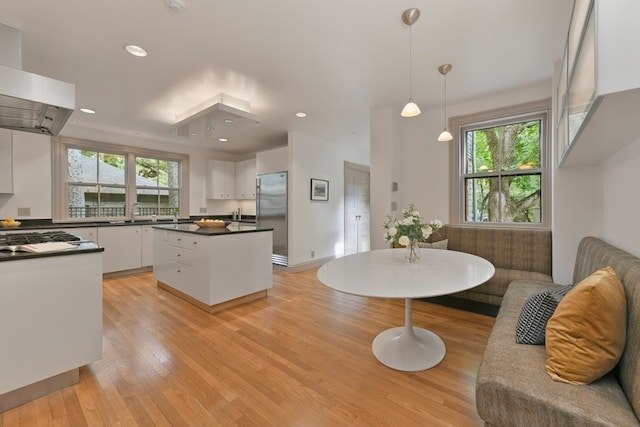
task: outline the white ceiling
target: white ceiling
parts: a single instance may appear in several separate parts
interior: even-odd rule
[[[422,16],[413,26],[413,98],[423,111],[443,106],[443,78],[436,69],[445,62],[454,64],[446,80],[449,104],[550,80],[554,62],[560,58],[574,0],[271,0],[183,0],[187,9],[179,15],[169,11],[162,0],[0,0],[0,23],[22,30],[23,70],[76,84],[76,110],[61,134],[79,136],[97,131],[210,148],[238,155],[286,144],[287,131],[297,131],[333,142],[368,147],[370,110],[391,105],[400,112],[409,95],[409,28],[401,22],[401,13],[409,7],[419,7]],[[246,101],[261,123],[245,126],[223,144],[202,136],[176,137],[169,131],[177,116],[220,93]],[[123,46],[132,43],[144,47],[150,55],[138,59],[126,53]],[[95,116],[78,112],[80,106],[97,110]],[[302,110],[309,115],[301,120],[293,115]]]

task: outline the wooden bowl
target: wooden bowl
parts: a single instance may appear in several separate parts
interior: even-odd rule
[[[200,227],[205,228],[222,228],[227,226],[232,222],[230,221],[206,221],[201,220],[193,222]]]

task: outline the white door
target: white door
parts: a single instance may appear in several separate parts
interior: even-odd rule
[[[370,250],[370,178],[369,167],[347,162],[345,162],[345,255],[366,251]]]

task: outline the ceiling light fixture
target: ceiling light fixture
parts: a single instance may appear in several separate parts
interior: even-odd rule
[[[230,96],[224,93],[219,94],[176,116],[176,122],[170,126],[170,130],[175,136],[188,137],[192,131],[196,131],[206,139],[215,141],[219,137],[233,137],[243,130],[260,122],[258,117],[250,113],[250,104],[246,101]]]
[[[80,111],[85,113],[88,114],[95,114],[95,110],[88,108],[80,108]]]
[[[129,53],[134,56],[141,57],[145,57],[148,55],[147,54],[146,50],[139,46],[131,44],[125,46],[125,50]]]
[[[183,0],[165,0],[166,7],[173,13],[178,14],[183,12],[186,8],[186,6]]]
[[[299,118],[303,118],[307,116],[308,115],[304,112],[300,111],[301,112],[297,112],[296,111],[295,116]]]
[[[219,142],[224,142],[222,143],[227,142],[228,142],[228,139],[226,138],[221,138],[223,137],[219,138],[218,139]]]
[[[418,19],[420,15],[420,10],[416,8],[411,8],[404,11],[401,17],[404,23],[409,26],[410,34],[410,50],[409,82],[410,94],[408,103],[404,107],[401,113],[401,117],[413,117],[418,116],[421,112],[418,106],[412,101],[412,26]]]
[[[450,142],[453,138],[447,127],[447,111],[446,106],[447,106],[446,83],[446,77],[449,71],[450,72],[452,68],[452,64],[443,64],[437,69],[444,77],[444,129],[442,133],[438,136],[438,141],[443,142]]]

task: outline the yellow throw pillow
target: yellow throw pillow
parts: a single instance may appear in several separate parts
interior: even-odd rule
[[[546,369],[553,380],[574,384],[589,384],[609,372],[618,362],[624,349],[626,338],[626,298],[622,283],[611,267],[605,267],[586,278],[573,288],[560,302],[556,310],[547,323],[546,334],[546,350],[547,354]]]

